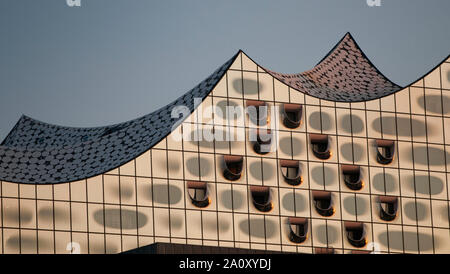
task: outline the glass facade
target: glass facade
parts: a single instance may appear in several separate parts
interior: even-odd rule
[[[444,62],[416,83],[381,98],[358,102],[337,102],[317,98],[298,91],[279,80],[241,52],[213,90],[187,119],[157,144],[133,160],[103,174],[74,182],[42,185],[0,182],[0,237],[0,253],[117,253],[159,242],[294,252],[314,253],[321,248],[333,248],[335,253],[350,253],[356,250],[367,250],[385,253],[450,253],[449,196],[450,162],[450,60]],[[273,133],[268,152],[263,154],[255,152],[251,131],[262,127],[250,121],[248,113],[238,111],[230,118],[225,112],[205,115],[208,108],[227,110],[227,106],[246,108],[247,100],[262,101],[268,106],[267,124]],[[283,106],[287,103],[301,106],[300,125],[294,128],[283,123]],[[195,182],[206,183],[207,188],[201,189],[202,198],[206,193],[210,202],[203,206],[193,203],[191,189]],[[215,140],[189,140],[189,136],[205,130],[215,134]],[[241,156],[241,169],[223,160],[227,155]],[[233,181],[223,175],[226,168],[238,174]],[[310,133],[326,137],[317,146]],[[330,152],[328,158],[317,157],[316,149]],[[300,183],[293,184],[286,180],[288,175],[294,178],[301,177]],[[386,149],[377,140],[392,142],[393,146]],[[233,140],[218,137],[235,136]],[[381,215],[391,213],[389,220]],[[380,161],[380,155],[390,161]],[[175,136],[184,136],[180,142]],[[352,181],[358,187],[349,187]]]

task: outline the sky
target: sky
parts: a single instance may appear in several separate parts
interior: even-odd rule
[[[394,82],[402,86],[412,83],[441,62],[450,54],[450,0],[380,0],[380,6],[369,6],[366,0],[216,0],[80,0],[81,6],[70,7],[65,0],[0,0],[0,140],[4,139],[22,114],[53,124],[80,127],[102,126],[122,122],[142,116],[168,104],[195,86],[241,49],[260,65],[277,72],[296,73],[311,69],[347,32],[351,33],[367,56],[381,72]]]

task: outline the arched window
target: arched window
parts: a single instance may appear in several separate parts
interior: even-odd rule
[[[353,190],[359,190],[363,187],[363,183],[360,166],[352,165],[341,165],[344,181],[347,187],[348,187]]]
[[[377,153],[377,161],[381,164],[388,164],[392,162],[394,157],[395,151],[395,142],[391,140],[382,140],[378,139],[377,141],[376,139]]]
[[[307,238],[308,228],[308,219],[306,218],[294,217],[289,217],[288,220],[290,230],[289,237],[290,241],[294,242],[295,243],[300,243],[304,242]]]
[[[346,235],[349,242],[352,246],[360,248],[361,247],[365,246],[367,242],[366,235],[366,230],[364,224],[361,222],[357,222],[346,221],[344,224],[346,232]]]
[[[302,113],[302,105],[296,104],[283,104],[282,108],[283,122],[284,125],[289,128],[296,128],[301,125]]]
[[[266,125],[268,122],[269,118],[268,111],[268,107],[266,103],[267,102],[262,101],[252,100],[247,100],[246,102],[247,108],[247,112],[249,116],[249,120],[254,124],[260,126]]]
[[[300,166],[300,162],[296,160],[280,160],[281,172],[283,177],[285,181],[286,182],[291,185],[296,186],[301,184],[303,179],[302,178],[302,171]]]
[[[271,151],[272,135],[271,130],[267,129],[257,129],[256,131],[255,129],[256,135],[256,140],[254,141],[254,145],[253,147],[255,152],[259,154],[266,154]]]
[[[209,205],[210,204],[210,200],[208,190],[207,183],[203,182],[189,181],[187,183],[187,187],[188,191],[191,201],[195,206],[200,207],[205,207]]]
[[[335,252],[334,248],[330,247],[331,248],[315,248],[315,254],[335,254]]]
[[[312,194],[316,210],[319,214],[323,216],[328,217],[333,215],[335,211],[333,204],[333,200],[332,197],[331,192],[325,191],[312,191]]]
[[[224,172],[224,177],[229,180],[234,181],[239,179],[241,175],[243,168],[243,157],[241,156],[228,155],[224,155],[224,161],[225,165]]]
[[[383,220],[387,221],[391,221],[395,219],[397,215],[398,207],[398,198],[393,196],[379,196],[379,208],[380,218]]]
[[[266,212],[270,211],[273,207],[272,201],[272,197],[270,189],[268,186],[250,186],[250,190],[252,199],[254,205],[259,211]]]
[[[310,134],[310,140],[312,147],[313,152],[316,157],[323,160],[329,159],[331,156],[330,145],[330,141],[328,135],[320,134]]]

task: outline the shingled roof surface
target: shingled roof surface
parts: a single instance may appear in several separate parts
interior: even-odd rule
[[[267,70],[271,75],[293,88],[312,96],[323,99],[340,102],[354,102],[365,101],[382,97],[398,91],[401,87],[392,82],[383,75],[370,61],[362,51],[348,32],[339,43],[314,68],[308,71],[296,74],[283,74]]]
[[[74,128],[57,126],[43,123],[24,116],[19,121],[0,147],[0,180],[12,182],[39,184],[57,183],[75,181],[101,174],[117,167],[137,157],[156,144],[170,133],[174,124],[179,121],[171,115],[173,107],[180,105],[188,107],[191,113],[194,109],[194,98],[205,98],[212,90],[226,72],[238,54],[236,54],[206,79],[184,95],[165,107],[140,118],[124,123],[111,126],[94,128]]]
[[[191,112],[195,109],[194,98],[205,98],[217,84],[239,54],[239,52],[224,64],[205,80],[174,102],[156,111],[137,119],[114,125],[89,128],[77,128],[48,124],[26,116],[22,116],[0,146],[0,180],[12,182],[38,184],[58,183],[75,181],[98,175],[113,169],[137,157],[155,145],[170,133],[178,119],[170,117],[173,107],[180,105],[187,106]],[[378,98],[399,91],[401,87],[391,82],[378,71],[366,57],[349,33],[311,70],[297,74],[282,74],[266,70],[271,75],[293,88],[312,96],[333,101],[354,102]]]

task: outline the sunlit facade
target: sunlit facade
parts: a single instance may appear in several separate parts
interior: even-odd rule
[[[449,195],[450,167],[450,59],[445,60],[419,80],[405,87],[398,86],[381,74],[366,57],[348,33],[312,70],[297,74],[280,74],[262,67],[240,51],[203,82],[168,106],[135,120],[111,126],[94,128],[72,128],[48,124],[23,116],[0,146],[0,233],[1,253],[119,253],[156,243],[167,243],[304,253],[450,253]]]

